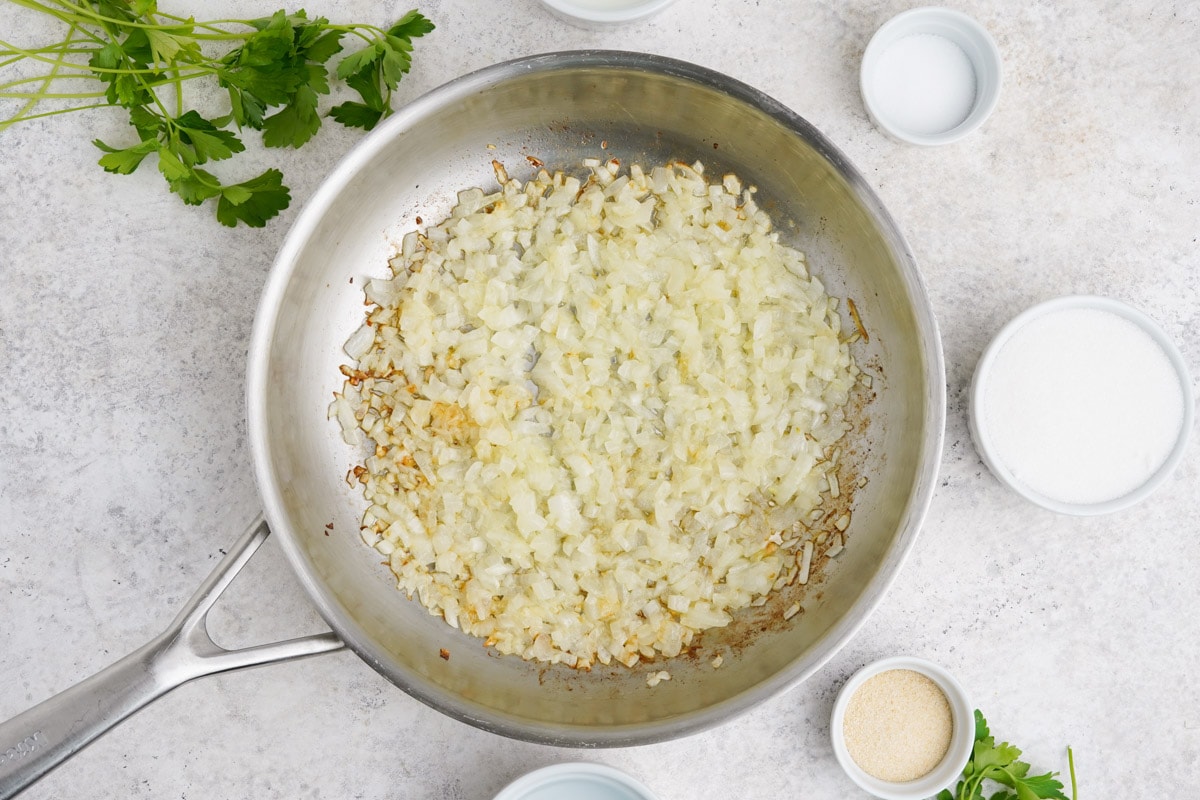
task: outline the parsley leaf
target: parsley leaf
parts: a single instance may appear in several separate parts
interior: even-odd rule
[[[237,123],[239,128],[245,126],[260,130],[263,125],[265,106],[257,97],[234,86],[229,86],[228,90],[231,106],[230,118]]]
[[[189,178],[194,171],[167,145],[159,143],[157,149],[159,164],[159,170],[170,184]]]
[[[321,121],[317,110],[318,96],[310,87],[305,86],[300,88],[283,109],[263,121],[263,142],[267,147],[302,146],[320,129]]]
[[[276,169],[268,169],[259,176],[248,181],[224,188],[217,205],[217,219],[226,226],[233,227],[241,222],[251,227],[263,227],[266,221],[274,217],[290,203],[290,193],[286,186],[282,186],[282,173]]]
[[[180,135],[180,145],[177,150],[186,154],[185,161],[192,164],[203,164],[210,160],[222,160],[242,151],[246,148],[233,132],[220,130],[211,122],[203,118],[195,110],[191,110],[175,120],[174,124]]]
[[[136,129],[141,140],[152,140],[158,137],[163,127],[163,118],[142,105],[129,110],[130,124]]]
[[[347,102],[335,107],[331,112],[334,119],[345,125],[370,130],[391,111],[391,96],[403,75],[408,73],[411,67],[412,40],[434,30],[434,24],[415,10],[409,12],[372,45],[345,57],[338,64],[337,75],[359,94],[362,103]]]
[[[383,113],[386,102],[382,93],[375,73],[376,69],[376,62],[371,62],[364,70],[345,79],[346,85],[359,93],[364,105]]]
[[[97,161],[105,171],[118,174],[129,174],[135,171],[147,155],[157,150],[157,142],[153,140],[144,141],[131,147],[123,149],[112,148],[97,138],[92,144],[107,153]]]
[[[435,28],[434,24],[415,10],[410,10],[388,30],[388,35],[406,39],[417,38],[432,32]]]
[[[1026,789],[1031,793],[1029,797],[1044,798],[1060,798],[1066,800],[1063,790],[1063,783],[1054,778],[1057,773],[1047,773],[1040,776],[1022,778],[1018,784],[1018,796],[1023,797],[1022,790]]]
[[[169,182],[171,190],[180,196],[187,205],[199,205],[205,201],[220,194],[222,190],[219,180],[213,175],[202,169],[192,169],[183,177]]]
[[[391,112],[392,94],[412,65],[413,40],[434,31],[434,24],[414,9],[386,28],[364,23],[336,24],[323,17],[309,18],[303,10],[279,10],[268,16],[243,20],[214,20],[205,23],[159,11],[156,0],[57,0],[51,5],[29,5],[69,27],[63,42],[31,52],[61,51],[74,69],[50,77],[24,108],[9,119],[0,120],[0,132],[19,121],[40,116],[31,111],[42,99],[61,96],[49,85],[60,79],[74,81],[87,77],[99,82],[106,103],[125,109],[138,140],[124,147],[96,139],[100,167],[113,174],[131,174],[152,155],[170,190],[191,206],[215,198],[217,218],[223,225],[260,227],[290,204],[290,193],[276,168],[247,181],[227,184],[200,166],[227,160],[247,149],[238,132],[260,130],[265,147],[302,147],[321,129],[321,99],[329,94],[332,71],[362,100],[340,103],[327,112],[337,123],[369,130]],[[188,106],[183,86],[191,80],[214,79],[229,97],[228,113],[206,116]],[[344,41],[363,42],[356,52],[344,53]],[[0,70],[29,56],[22,55],[0,63]],[[206,50],[224,48],[215,55]]]
[[[383,111],[379,108],[373,108],[362,103],[348,101],[331,108],[329,115],[340,123],[348,127],[356,127],[371,131],[383,116]]]
[[[313,41],[305,45],[308,61],[324,63],[343,50],[340,40],[343,34],[341,31],[332,30],[324,33]],[[315,25],[307,30],[319,30]]]
[[[377,44],[358,51],[342,59],[339,63],[337,69],[337,76],[344,80],[364,72],[372,68],[374,64],[382,55],[382,48]]]
[[[200,51],[197,42],[190,36],[191,30],[190,24],[167,29],[145,29],[147,45],[155,62],[166,65],[176,61],[182,51],[186,51],[189,56],[200,56]]]
[[[1075,776],[1073,754],[1068,747],[1069,766],[1072,785],[1072,799],[1063,794],[1064,786],[1055,772],[1029,777],[1030,764],[1019,760],[1022,751],[1005,741],[997,745],[981,712],[975,709],[975,741],[971,755],[963,771],[962,776],[954,791],[946,789],[938,793],[937,800],[983,800],[983,782],[990,781],[1003,787],[988,796],[988,800],[1073,800],[1075,793]]]

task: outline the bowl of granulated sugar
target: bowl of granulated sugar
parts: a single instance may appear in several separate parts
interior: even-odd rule
[[[1165,482],[1182,457],[1193,425],[1194,405],[1191,378],[1177,347],[1154,321],[1137,309],[1108,297],[1068,296],[1041,303],[1018,315],[1001,330],[982,355],[971,386],[970,430],[981,458],[999,480],[1035,504],[1063,514],[1090,515],[1114,512],[1139,502]]]
[[[835,702],[831,719],[831,739],[836,758],[848,776],[862,789],[884,800],[922,800],[953,784],[964,768],[973,747],[975,728],[972,706],[964,689],[946,669],[921,658],[900,656],[879,660],[862,668],[845,683]]]

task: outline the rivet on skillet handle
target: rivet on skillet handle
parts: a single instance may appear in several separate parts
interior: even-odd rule
[[[121,721],[159,697],[194,678],[259,665],[328,652],[344,646],[333,632],[235,650],[226,650],[213,642],[206,629],[206,617],[213,604],[271,532],[260,516],[248,529],[188,601],[165,632],[144,646],[96,674],[0,725],[0,800],[13,797]]]

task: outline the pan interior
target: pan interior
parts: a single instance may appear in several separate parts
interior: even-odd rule
[[[347,158],[312,200],[284,245],[260,309],[252,351],[250,414],[257,470],[269,521],[322,614],[357,653],[404,690],[458,718],[500,733],[562,745],[619,745],[671,738],[715,723],[805,678],[844,643],[878,600],[910,545],[929,499],[940,448],[943,420],[941,357],[931,312],[905,244],[874,196],[837,151],[809,125],[754,91],[699,68],[655,57],[608,53],[576,53],[534,58],[494,67],[453,82],[400,111]],[[869,483],[858,491],[846,550],[805,595],[786,596],[722,629],[706,633],[692,654],[632,669],[598,666],[586,673],[499,656],[432,615],[398,591],[380,556],[361,542],[357,528],[365,502],[345,477],[358,458],[325,413],[347,359],[340,346],[363,321],[362,287],[369,278],[387,275],[387,262],[404,233],[443,218],[461,188],[494,188],[493,159],[520,178],[536,169],[528,158],[573,171],[589,155],[651,166],[673,159],[704,162],[710,174],[732,171],[759,189],[758,201],[771,213],[785,240],[801,249],[832,295],[852,298],[871,337],[853,352],[874,378],[867,424],[852,436]],[[798,597],[805,610],[784,623],[781,612]],[[666,668],[672,679],[649,688],[646,676]]]

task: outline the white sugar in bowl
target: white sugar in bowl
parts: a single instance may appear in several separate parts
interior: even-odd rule
[[[1064,514],[1091,515],[1121,510],[1145,498],[1167,479],[1182,457],[1194,421],[1194,400],[1190,375],[1178,349],[1154,321],[1141,312],[1117,300],[1093,296],[1065,296],[1025,310],[1005,326],[986,349],[976,369],[970,396],[970,429],[981,458],[1000,481],[1038,505]]]

